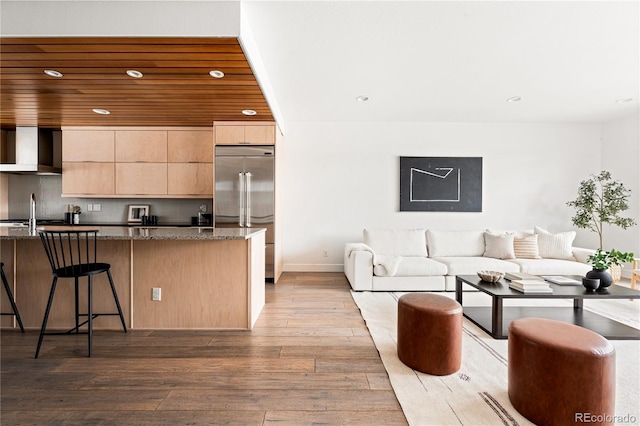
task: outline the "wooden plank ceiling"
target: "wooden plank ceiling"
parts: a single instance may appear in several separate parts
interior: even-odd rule
[[[74,37],[70,38],[0,38],[0,125],[5,128],[20,125],[37,125],[41,127],[58,128],[62,126],[196,126],[211,127],[214,120],[273,121],[271,112],[238,41],[236,38],[194,38]],[[64,75],[61,79],[43,74],[45,69],[56,70]],[[126,70],[137,70],[144,74],[143,78],[133,78],[126,75]],[[212,78],[208,72],[212,70],[220,70],[226,75],[222,78]],[[100,115],[92,112],[94,108],[109,110],[112,114]],[[252,117],[241,113],[247,108],[258,113]]]

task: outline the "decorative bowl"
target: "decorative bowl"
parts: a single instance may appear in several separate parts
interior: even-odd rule
[[[494,283],[498,281],[502,278],[503,278],[505,274],[503,273],[504,272],[483,270],[484,271],[478,271],[477,274],[483,281]]]

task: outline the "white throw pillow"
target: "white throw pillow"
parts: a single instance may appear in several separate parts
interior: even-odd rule
[[[498,234],[487,231],[484,233],[485,245],[484,257],[488,257],[500,259],[511,259],[515,258],[514,247],[514,234],[510,233]]]
[[[364,237],[364,243],[370,247],[378,255],[403,256],[418,256],[427,257],[425,229],[400,229],[396,230],[382,229],[364,229],[363,233]]]
[[[576,231],[570,231],[552,234],[544,229],[536,226],[534,229],[535,234],[538,234],[538,241],[539,255],[543,258],[549,258],[569,260],[575,260],[572,251],[572,245],[576,235]]]
[[[538,234],[534,234],[521,237],[516,236],[514,239],[514,253],[516,258],[525,259],[540,259],[541,257],[539,253],[538,240]]]
[[[483,256],[485,247],[483,231],[437,231],[427,230],[427,237],[429,257],[468,257]]]

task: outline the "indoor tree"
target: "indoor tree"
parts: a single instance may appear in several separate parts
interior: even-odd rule
[[[573,224],[579,228],[588,229],[599,234],[599,252],[611,259],[613,264],[619,265],[633,257],[633,253],[624,253],[614,250],[607,252],[602,252],[603,242],[603,228],[605,224],[616,226],[626,229],[637,224],[633,218],[623,217],[619,214],[629,209],[628,199],[631,193],[621,182],[613,179],[609,171],[602,171],[597,175],[590,175],[589,179],[583,180],[580,184],[577,198],[573,201],[567,202],[567,205],[575,208],[576,212],[572,219]]]

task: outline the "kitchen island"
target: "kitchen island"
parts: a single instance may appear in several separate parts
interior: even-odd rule
[[[248,330],[252,329],[264,305],[265,229],[245,228],[179,228],[103,227],[86,225],[68,227],[72,229],[98,229],[98,261],[111,263],[111,271],[128,327],[135,329],[185,329]],[[24,324],[26,328],[40,328],[52,278],[51,270],[37,232],[31,234],[27,228],[5,228],[0,228],[0,254]],[[49,319],[49,328],[69,328],[73,322],[73,280],[60,280]],[[105,276],[98,276],[94,283],[94,312],[115,310],[115,305]],[[119,329],[119,320],[114,317],[99,317],[94,324],[95,329]],[[13,317],[2,317],[2,327],[13,327]],[[160,288],[161,301],[152,300],[153,288]],[[66,229],[59,226],[46,226],[41,229]],[[81,303],[86,304],[86,296],[84,292],[80,296]],[[10,312],[3,299],[2,312]]]

